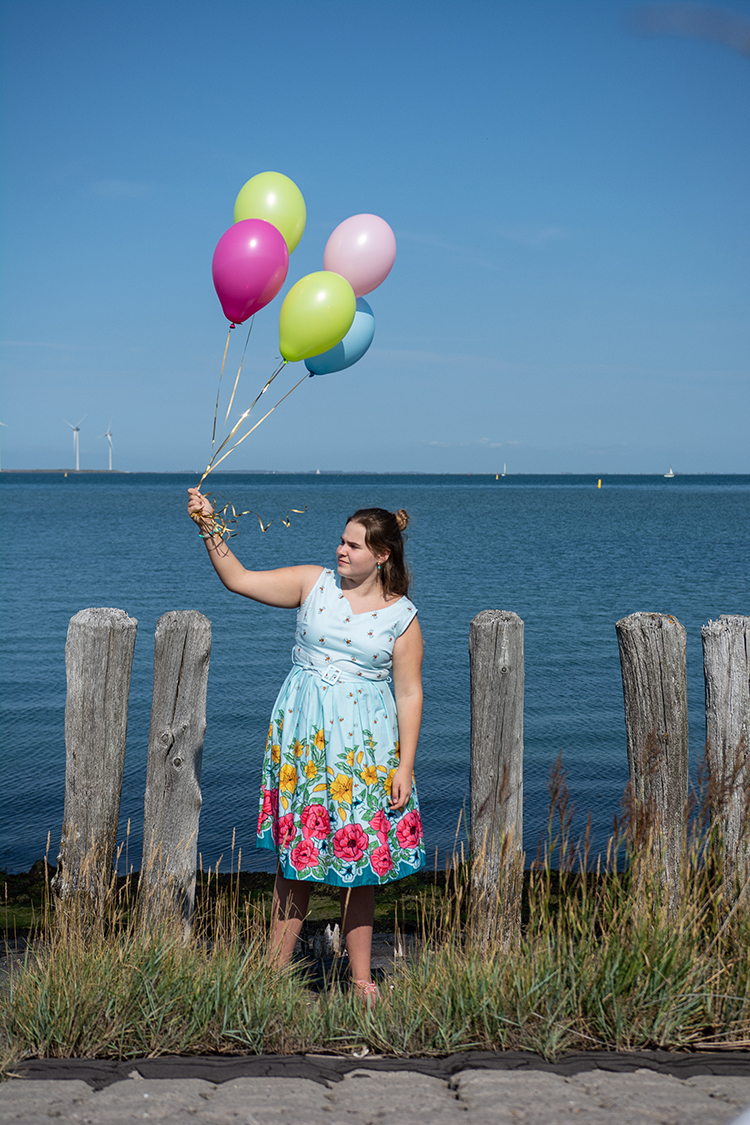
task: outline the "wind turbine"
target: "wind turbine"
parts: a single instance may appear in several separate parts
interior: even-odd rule
[[[103,434],[98,436],[99,438],[103,437],[107,437],[109,445],[109,471],[112,472],[112,441],[111,424],[112,418],[110,421],[107,431]]]
[[[70,426],[73,431],[73,438],[76,464],[75,467],[76,471],[80,471],[79,458],[79,435],[80,425],[86,416],[83,416],[81,420],[75,425],[72,424],[63,419]]]

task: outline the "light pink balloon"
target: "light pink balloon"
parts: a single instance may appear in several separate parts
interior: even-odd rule
[[[393,231],[385,220],[373,214],[359,214],[344,220],[331,234],[324,251],[324,269],[341,275],[351,284],[356,297],[364,296],[382,283],[391,271],[396,255],[396,240]]]
[[[227,319],[235,323],[241,323],[270,302],[283,286],[288,271],[289,255],[285,240],[276,227],[262,219],[247,219],[236,223],[226,231],[217,244],[212,261],[212,274],[216,291]]]

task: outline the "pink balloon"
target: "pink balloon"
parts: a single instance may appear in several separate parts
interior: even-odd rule
[[[396,255],[396,238],[390,226],[380,217],[370,214],[361,214],[349,218],[341,223],[330,236],[324,251],[324,269],[341,274],[351,285],[356,297],[364,296],[382,283],[391,271]]]
[[[237,222],[223,234],[216,247],[212,262],[213,281],[225,316],[233,323],[241,323],[268,304],[280,290],[287,276],[289,257],[286,241],[276,227],[262,219],[248,219]]]

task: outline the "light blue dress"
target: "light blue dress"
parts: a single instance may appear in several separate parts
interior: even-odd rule
[[[292,668],[276,699],[266,747],[258,824],[258,847],[276,851],[283,876],[347,887],[388,882],[416,872],[425,864],[423,833],[415,788],[403,810],[389,809],[390,784],[399,760],[397,712],[389,684],[394,642],[416,617],[417,609],[406,596],[378,611],[354,614],[332,570],[326,568],[298,611]]]

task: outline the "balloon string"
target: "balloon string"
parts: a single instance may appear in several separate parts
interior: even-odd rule
[[[250,320],[247,336],[235,381],[225,419],[225,425],[228,420],[231,410],[237,387],[245,356],[248,344],[254,321],[254,313]]]
[[[240,444],[256,429],[260,426],[263,421],[296,389],[309,377],[309,373],[305,371],[305,375],[249,430],[220,458],[214,462],[214,457],[212,459],[198,484],[198,489],[209,473],[215,468]],[[251,407],[242,417],[229,436],[217,451],[217,455],[230,439],[241,423],[250,412]],[[277,371],[261,393],[262,394],[278,372]],[[284,361],[283,367],[287,361]]]
[[[286,365],[288,361],[285,358],[280,365],[272,375],[256,397],[248,410],[243,417],[246,417],[254,407],[262,396],[268,389],[271,384],[277,376],[283,369]]]
[[[220,391],[223,372],[224,368],[230,339],[234,324],[230,324],[227,336],[218,383],[212,436],[212,450],[215,443],[216,428]]]
[[[212,468],[216,457],[231,439],[247,417],[260,398],[265,392],[276,377],[286,364],[287,360],[284,360],[264,386],[251,405],[243,414],[219,447],[213,454],[208,464],[206,471],[200,481],[202,481]]]

